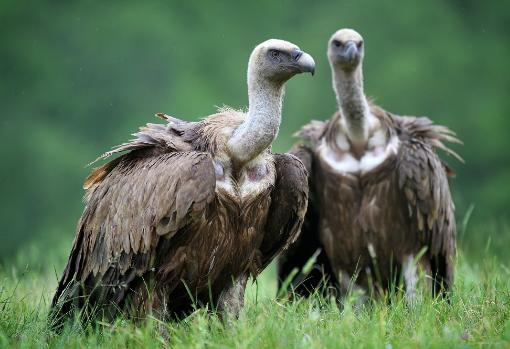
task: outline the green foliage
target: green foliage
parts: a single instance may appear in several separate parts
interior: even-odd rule
[[[142,124],[155,121],[152,114],[162,111],[191,121],[214,112],[216,105],[228,104],[237,107],[246,106],[245,74],[248,55],[256,44],[272,36],[295,42],[315,57],[318,71],[314,78],[300,76],[288,84],[282,128],[274,150],[286,151],[292,143],[291,134],[312,118],[325,119],[335,110],[335,104],[325,50],[329,35],[340,27],[354,27],[364,35],[366,43],[366,89],[381,105],[396,113],[429,116],[457,131],[466,146],[454,148],[466,158],[466,166],[450,160],[459,175],[452,185],[460,217],[470,204],[477,204],[472,219],[476,224],[508,215],[510,164],[508,159],[510,119],[506,115],[510,109],[510,73],[508,36],[510,15],[507,2],[417,0],[394,4],[370,0],[328,2],[324,1],[184,2],[67,2],[5,0],[0,3],[0,107],[2,111],[0,129],[2,169],[0,173],[0,260],[6,260],[31,240],[50,248],[56,241],[71,239],[81,210],[81,183],[89,171],[85,165],[105,150],[124,141]]]
[[[482,264],[470,263],[461,256],[454,290],[449,303],[443,300],[427,297],[411,306],[406,304],[399,293],[391,298],[391,302],[379,300],[360,308],[354,297],[349,298],[339,307],[334,301],[317,296],[309,300],[288,301],[284,299],[275,300],[276,284],[273,267],[264,272],[257,284],[252,284],[247,291],[247,304],[239,320],[223,325],[215,315],[209,314],[203,309],[197,311],[181,322],[162,323],[154,319],[138,325],[124,319],[119,319],[112,324],[101,323],[95,328],[84,328],[71,323],[60,335],[49,331],[46,320],[49,301],[55,288],[56,280],[50,268],[34,270],[30,267],[0,270],[0,348],[149,348],[160,347],[183,348],[404,348],[465,348],[485,346],[507,348],[510,344],[510,270],[499,263],[497,258],[488,258]],[[29,261],[33,256],[20,258],[25,262]]]

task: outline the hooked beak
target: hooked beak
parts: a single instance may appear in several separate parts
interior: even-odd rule
[[[298,49],[297,49],[292,52],[292,57],[300,73],[304,73],[309,72],[313,76],[315,72],[315,64],[314,60],[311,55],[308,54]]]
[[[345,45],[345,46],[342,53],[341,54],[342,60],[346,61],[347,62],[352,63],[358,59],[360,54],[357,46],[355,42],[351,41],[348,41]]]

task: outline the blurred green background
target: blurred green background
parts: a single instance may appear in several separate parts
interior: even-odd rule
[[[58,250],[67,253],[83,206],[81,185],[89,170],[85,165],[105,150],[128,139],[139,125],[155,121],[153,114],[160,111],[185,119],[194,120],[212,113],[222,104],[243,108],[247,102],[245,77],[248,56],[256,44],[271,37],[293,41],[316,58],[317,76],[299,76],[288,84],[281,131],[274,149],[285,152],[293,142],[291,134],[310,119],[326,119],[336,108],[325,51],[327,39],[340,27],[353,27],[363,34],[366,44],[365,89],[380,105],[397,114],[426,115],[456,131],[466,145],[454,147],[466,160],[465,166],[450,160],[459,175],[452,183],[463,248],[480,257],[489,251],[505,256],[510,233],[507,227],[510,199],[510,43],[510,5],[505,1],[445,0],[393,2],[371,1],[277,1],[225,2],[159,1],[155,2],[27,1],[2,0],[0,4],[0,137],[1,141],[0,204],[0,260],[6,263],[21,252],[34,251],[47,256]],[[475,205],[467,230],[467,211]]]

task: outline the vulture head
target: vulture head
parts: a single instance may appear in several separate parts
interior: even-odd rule
[[[280,84],[282,84],[297,74],[308,72],[313,75],[315,70],[315,63],[312,57],[308,54],[304,52],[297,46],[287,41],[275,39],[269,39],[255,47],[250,57],[248,67],[248,80],[255,78],[262,78]]]
[[[364,52],[362,36],[354,30],[350,29],[340,29],[332,35],[328,43],[328,57],[331,65],[339,67],[345,71],[351,71],[357,68],[363,60]]]

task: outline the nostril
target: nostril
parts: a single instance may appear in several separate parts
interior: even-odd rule
[[[292,55],[293,60],[296,61],[302,56],[303,53],[304,52],[298,49],[294,49],[296,50],[293,50]]]

